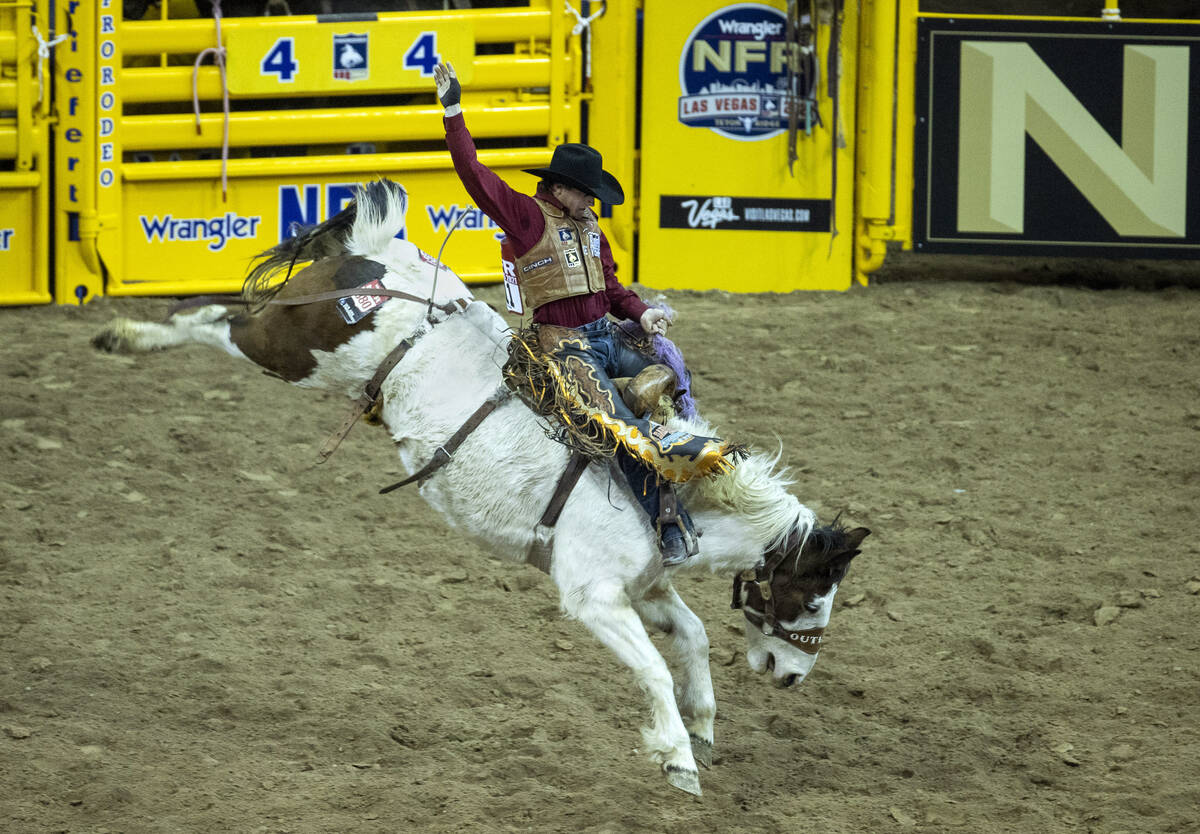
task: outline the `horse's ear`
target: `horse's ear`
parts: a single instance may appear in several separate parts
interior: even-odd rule
[[[862,542],[871,532],[868,528],[862,527],[857,527],[850,530],[845,533],[846,543],[846,549],[857,552]]]

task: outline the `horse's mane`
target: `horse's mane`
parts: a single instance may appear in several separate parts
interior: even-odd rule
[[[358,219],[376,227],[391,219],[397,228],[390,230],[389,237],[400,231],[407,205],[407,194],[402,186],[390,180],[382,178],[356,187],[355,197],[343,210],[321,223],[307,226],[293,225],[294,234],[256,256],[257,263],[253,266],[243,284],[242,296],[252,311],[259,309],[280,291],[290,277],[295,264],[357,251],[360,255],[369,242],[353,239]],[[286,267],[287,273],[281,281],[278,276]],[[371,241],[370,245],[378,245],[378,241]]]

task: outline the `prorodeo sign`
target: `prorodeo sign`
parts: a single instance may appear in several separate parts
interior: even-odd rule
[[[758,3],[743,3],[725,7],[710,15],[697,25],[686,42],[679,64],[681,95],[678,101],[680,122],[690,127],[708,128],[727,138],[752,141],[770,138],[786,129],[791,98],[786,93],[789,45],[786,39],[786,17],[782,11]]]

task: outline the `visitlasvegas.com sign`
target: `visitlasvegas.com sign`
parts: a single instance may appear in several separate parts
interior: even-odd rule
[[[782,11],[756,3],[742,3],[723,8],[702,20],[690,34],[681,55],[679,67],[681,94],[678,100],[678,120],[689,127],[708,128],[727,138],[749,141],[768,139],[786,130],[792,97],[787,95],[787,69],[790,47],[786,39],[786,17]]]

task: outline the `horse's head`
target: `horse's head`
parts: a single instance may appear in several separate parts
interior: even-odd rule
[[[814,665],[825,628],[828,623],[837,589],[860,545],[870,531],[861,527],[847,530],[835,522],[832,526],[814,528],[807,532],[800,528],[794,530],[778,545],[765,552],[763,562],[753,569],[744,571],[735,578],[733,607],[742,609],[746,617],[747,661],[756,673],[770,670],[777,685],[787,687],[802,681]]]

